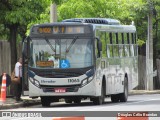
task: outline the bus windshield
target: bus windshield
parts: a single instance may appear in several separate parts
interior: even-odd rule
[[[93,50],[92,46],[93,42],[89,39],[71,38],[73,39],[57,39],[39,38],[32,38],[30,42],[30,54],[29,65],[30,67],[39,68],[48,68],[55,69],[74,68],[81,68],[88,67],[93,65]]]

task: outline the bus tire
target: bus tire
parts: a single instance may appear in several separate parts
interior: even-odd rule
[[[117,94],[113,95],[111,95],[111,101],[115,103],[115,102],[119,102],[119,95]]]
[[[120,102],[127,102],[128,96],[128,80],[126,76],[124,79],[124,92],[118,95],[120,95]]]
[[[65,102],[66,103],[72,103],[72,99],[67,99],[66,97]]]
[[[81,103],[81,99],[79,98],[77,98],[73,100],[75,102],[73,103],[80,104]]]
[[[91,100],[93,100],[93,104],[96,105],[100,105],[104,103],[105,97],[105,90],[104,86],[102,86],[101,91],[101,96],[96,97]]]
[[[51,102],[47,97],[41,97],[41,103],[43,107],[49,107]]]

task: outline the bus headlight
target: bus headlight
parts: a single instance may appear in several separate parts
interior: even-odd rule
[[[88,82],[88,80],[86,79],[84,79],[81,84],[81,87],[85,86]]]
[[[36,79],[29,77],[30,82],[39,88],[40,88],[40,84],[39,81],[36,80]]]
[[[95,76],[92,76],[88,78],[88,82],[92,81],[94,77]]]
[[[92,76],[88,78],[87,78],[83,80],[82,79],[81,86],[82,87],[89,83],[93,80],[94,77]]]

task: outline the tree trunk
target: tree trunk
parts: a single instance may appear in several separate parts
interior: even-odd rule
[[[12,24],[14,25],[9,25],[10,34],[9,38],[11,50],[11,70],[13,70],[15,66],[15,64],[17,61],[17,47],[16,49],[17,41],[16,43],[17,35],[17,31],[18,25],[16,24]]]

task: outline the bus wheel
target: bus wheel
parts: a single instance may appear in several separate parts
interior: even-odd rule
[[[111,101],[114,102],[119,102],[119,95],[117,94],[113,95],[111,95]]]
[[[98,105],[100,105],[104,103],[105,98],[105,94],[104,89],[105,91],[104,86],[102,86],[101,91],[101,96],[96,97],[91,100],[93,100],[93,104]]]
[[[66,103],[72,103],[72,100],[71,99],[67,99],[66,97],[65,102]]]
[[[81,103],[81,99],[79,98],[77,98],[73,100],[75,102],[73,103],[80,104]]]
[[[124,92],[118,95],[120,95],[120,102],[126,102],[128,98],[128,81],[126,76],[124,79]]]
[[[41,103],[43,107],[49,107],[51,102],[47,97],[41,97]]]

